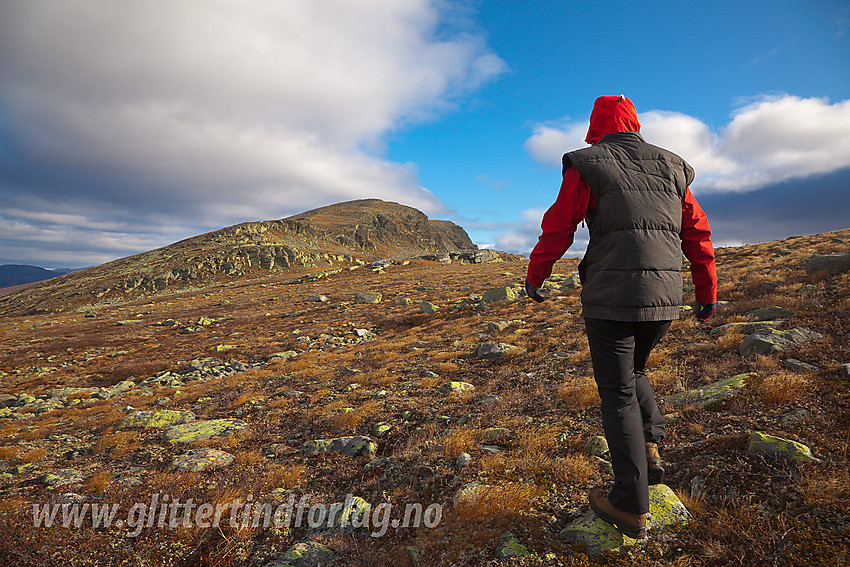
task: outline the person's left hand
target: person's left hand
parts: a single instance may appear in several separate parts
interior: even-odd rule
[[[528,296],[535,301],[539,303],[543,302],[546,298],[544,296],[540,295],[538,291],[541,288],[538,286],[532,286],[526,277],[525,284],[525,289]]]

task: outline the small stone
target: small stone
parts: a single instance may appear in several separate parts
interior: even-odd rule
[[[392,429],[392,425],[384,422],[375,424],[373,428],[373,434],[378,437],[381,437],[387,434]]]
[[[797,408],[790,411],[780,417],[780,422],[784,425],[793,425],[798,423],[807,419],[811,416],[811,412],[804,408]]]
[[[360,436],[345,437],[326,439],[320,439],[306,442],[302,447],[302,451],[308,455],[316,455],[327,452],[338,452],[351,457],[356,457],[362,455],[373,457],[377,451],[377,445],[373,440],[368,437]]]
[[[517,537],[512,532],[505,532],[502,537],[499,545],[496,551],[496,557],[498,558],[523,557],[531,555],[527,548],[521,544]]]
[[[336,560],[336,556],[331,549],[324,545],[314,542],[309,541],[305,542],[297,543],[288,549],[286,553],[278,559],[266,564],[265,567],[328,567],[334,564]]]
[[[53,489],[64,485],[80,483],[87,477],[82,471],[71,469],[61,469],[49,472],[42,476],[41,480],[48,488]]]
[[[465,452],[459,454],[456,461],[456,465],[461,468],[468,467],[471,462],[472,458],[470,454]]]
[[[498,287],[492,288],[485,292],[482,298],[482,302],[509,301],[513,301],[517,299],[518,295],[517,291],[514,288],[506,286],[502,286]]]
[[[510,440],[513,436],[512,430],[502,427],[493,427],[485,430],[483,434],[484,439],[491,441],[506,441]]]
[[[818,367],[808,363],[794,359],[788,359],[784,362],[787,369],[793,372],[817,372],[820,370]]]
[[[705,478],[701,476],[695,476],[690,483],[690,491],[691,497],[698,500],[703,498],[705,495]]]
[[[329,300],[327,296],[319,294],[320,295],[313,295],[310,299],[311,302],[318,302],[327,303]]]
[[[420,303],[420,312],[430,314],[435,313],[440,308],[432,303],[424,301]]]
[[[839,374],[843,377],[850,377],[850,363],[846,363],[839,366]]]
[[[490,404],[498,402],[500,398],[497,396],[493,394],[485,394],[479,401],[480,404]]]
[[[358,292],[355,296],[355,304],[376,304],[381,302],[382,298],[382,294],[377,292]]]
[[[518,353],[524,350],[516,346],[504,343],[492,342],[483,343],[476,348],[476,357],[479,359],[495,359],[509,353]]]
[[[473,391],[475,389],[474,385],[466,382],[458,381],[451,381],[445,383],[440,387],[438,391],[443,394],[461,393],[469,391]]]
[[[589,455],[604,458],[609,454],[609,446],[607,440],[604,436],[594,436],[590,441],[588,449]]]
[[[413,302],[411,299],[407,298],[400,298],[397,303],[400,305],[407,306],[412,304]]]

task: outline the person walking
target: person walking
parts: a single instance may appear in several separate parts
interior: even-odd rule
[[[592,146],[563,155],[562,182],[557,200],[543,216],[540,236],[530,256],[525,286],[528,296],[539,303],[545,299],[538,291],[554,266],[572,244],[577,224],[585,220],[591,237],[579,269],[582,309],[596,382],[599,391],[604,432],[609,445],[615,485],[609,491],[597,486],[587,495],[594,513],[631,538],[645,539],[650,485],[661,482],[664,471],[658,448],[665,435],[665,422],[646,376],[646,363],[650,353],[679,314],[682,300],[682,251],[688,259],[695,290],[697,319],[702,323],[715,312],[717,283],[715,258],[708,219],[689,189],[694,179],[694,170],[682,157],[643,140],[635,106],[626,96],[602,96],[595,100],[586,140]]]

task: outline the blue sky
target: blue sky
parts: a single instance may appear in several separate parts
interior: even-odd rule
[[[282,218],[320,205],[372,196],[420,208],[432,218],[450,219],[465,227],[476,243],[526,254],[535,243],[541,217],[558,193],[561,153],[581,147],[594,98],[624,92],[636,104],[647,140],[682,154],[698,170],[693,190],[711,218],[716,246],[845,228],[850,195],[850,2],[491,2],[315,0],[311,2],[150,0],[116,3],[99,0],[0,0],[0,262],[60,267],[90,266],[243,221]],[[573,250],[580,254],[585,239],[580,233]]]

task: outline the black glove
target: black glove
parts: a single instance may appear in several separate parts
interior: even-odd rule
[[[537,291],[541,288],[538,286],[532,286],[526,277],[525,284],[525,289],[528,296],[535,301],[539,303],[544,301],[545,297],[541,296]]]
[[[704,322],[712,315],[713,315],[716,309],[716,303],[713,302],[705,304],[700,302],[697,302],[698,309],[696,315],[695,315],[699,322]]]

